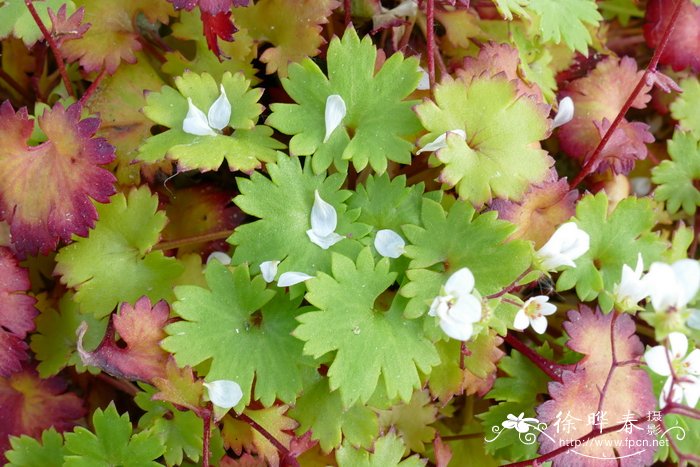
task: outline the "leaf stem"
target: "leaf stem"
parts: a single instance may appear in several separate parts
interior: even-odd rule
[[[561,383],[562,381],[561,376],[562,372],[566,367],[543,357],[523,343],[511,333],[507,333],[504,338],[504,341],[521,353],[539,368],[553,380]]]
[[[351,0],[343,0],[344,10],[344,22],[346,29],[352,22],[352,11]]]
[[[189,245],[202,243],[224,239],[228,238],[234,231],[228,228],[227,230],[217,231],[185,238],[167,241],[163,241],[155,245],[152,250],[169,250],[178,248]]]
[[[247,415],[243,413],[235,417],[242,421],[248,424],[261,434],[264,437],[277,449],[281,456],[281,458],[287,458],[289,455],[289,450],[278,440],[263,427],[254,420]]]
[[[74,98],[76,97],[75,91],[69,78],[67,73],[62,55],[55,41],[39,16],[38,13],[33,5],[33,0],[24,0],[25,4],[38,27],[41,31],[55,58],[59,72],[69,95]]]
[[[210,463],[210,454],[211,432],[212,411],[210,403],[206,409],[199,411],[203,421],[203,452],[202,467],[209,467]]]
[[[426,28],[427,55],[428,73],[431,90],[434,86],[435,82],[435,53],[434,30],[434,0],[427,0],[426,7],[426,19],[427,23]]]
[[[528,268],[515,279],[510,285],[506,287],[501,291],[491,295],[484,297],[487,300],[498,298],[509,293],[519,287],[518,284],[525,276],[531,272],[531,268]]]
[[[106,74],[106,68],[103,68],[85,92],[81,97],[79,101],[83,106],[90,98],[99,85]]]
[[[638,95],[646,84],[648,75],[656,70],[659,60],[667,44],[675,26],[676,20],[680,12],[683,0],[677,0],[671,17],[669,23],[664,31],[662,38],[642,76],[639,81],[610,126],[586,162],[581,170],[571,183],[570,187],[574,188],[578,185],[597,168],[602,151],[622,121]]]

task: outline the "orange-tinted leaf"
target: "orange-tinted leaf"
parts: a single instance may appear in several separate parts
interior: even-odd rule
[[[79,350],[83,361],[87,364],[96,366],[113,375],[133,380],[140,380],[149,381],[153,378],[163,376],[165,372],[165,365],[168,354],[160,348],[159,343],[166,336],[162,328],[167,324],[169,317],[169,307],[166,301],[161,301],[152,306],[149,298],[144,296],[137,301],[134,306],[124,303],[117,314],[113,315],[102,342],[94,352],[87,352],[81,347],[83,342],[79,341]],[[115,331],[117,332],[125,345],[120,345],[115,339]]]
[[[602,413],[602,429],[623,423],[631,416],[635,421],[630,433],[624,430],[613,432],[597,438],[603,444],[589,443],[555,457],[553,466],[586,465],[587,456],[618,458],[615,462],[599,465],[650,465],[653,460],[655,435],[647,430],[646,422],[648,412],[653,411],[656,403],[651,381],[647,373],[629,362],[639,361],[645,347],[635,333],[635,323],[628,314],[617,315],[614,322],[615,313],[606,314],[583,307],[580,311],[569,311],[569,321],[564,323],[564,328],[571,337],[567,345],[572,349],[586,356],[570,371],[563,371],[562,382],[549,382],[549,392],[552,398],[537,408],[539,421],[547,423],[548,427],[539,437],[541,453],[549,452],[562,446],[559,442],[573,441],[589,433],[594,428],[590,414]],[[616,361],[626,363],[616,367],[606,388],[606,382],[613,359],[613,350]],[[641,445],[650,446],[640,450]]]
[[[154,395],[153,399],[167,401],[180,406],[188,408],[194,411],[198,410],[204,389],[203,382],[195,377],[191,367],[179,368],[172,357],[170,357],[165,367],[165,373],[163,377],[157,377],[153,378],[152,383],[161,391]]]
[[[17,260],[8,248],[0,247],[0,376],[8,376],[13,372],[21,370],[21,361],[27,359],[27,344],[23,341],[27,333],[34,329],[34,318],[38,313],[34,306],[36,300],[24,293],[30,288],[29,277],[27,271],[19,266]]]
[[[174,11],[171,5],[165,0],[151,0],[147,2],[139,0],[104,1],[78,0],[76,4],[85,8],[85,21],[91,24],[90,29],[80,38],[65,41],[60,49],[70,61],[80,60],[80,64],[86,71],[97,71],[104,67],[110,74],[114,73],[122,60],[132,64],[136,62],[135,51],[141,50],[142,46],[139,40],[139,33],[136,26],[136,17],[141,13],[152,23],[159,22],[167,24],[170,16],[174,16]]]
[[[64,393],[66,386],[65,382],[57,377],[46,379],[40,379],[34,369],[26,368],[21,371],[15,373],[8,378],[0,378],[0,445],[0,452],[6,451],[9,447],[8,436],[25,434],[36,438],[40,436],[42,431],[52,426],[59,431],[70,429],[85,412],[82,400],[72,393]]]
[[[95,118],[80,120],[81,106],[75,103],[66,109],[59,103],[38,118],[39,125],[49,140],[36,146],[29,146],[28,141],[34,127],[25,107],[16,112],[7,100],[0,107],[0,142],[0,219],[7,220],[10,225],[14,247],[19,256],[40,253],[46,254],[55,249],[59,240],[69,242],[73,233],[85,237],[97,218],[97,212],[90,198],[105,203],[114,191],[112,174],[98,165],[110,163],[114,157],[114,148],[102,138],[93,138],[100,121]]]
[[[222,434],[225,446],[240,455],[244,450],[250,454],[257,454],[266,460],[272,466],[280,466],[280,460],[279,453],[274,445],[250,425],[229,415],[223,418]],[[287,432],[292,430],[298,425],[295,421],[285,415],[289,406],[283,405],[259,410],[246,410],[245,414],[261,426],[285,447],[289,449],[293,436]]]

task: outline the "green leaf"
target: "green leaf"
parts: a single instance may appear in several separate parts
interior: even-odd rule
[[[683,80],[679,83],[683,91],[670,106],[671,114],[674,119],[678,120],[680,125],[683,130],[691,131],[697,139],[700,139],[700,113],[698,110],[700,107],[700,80],[696,77],[691,77]]]
[[[262,261],[281,260],[279,267],[280,272],[297,271],[315,275],[317,271],[330,271],[330,251],[339,251],[355,256],[359,250],[356,240],[366,235],[370,227],[351,223],[359,216],[357,211],[347,212],[343,202],[350,196],[350,192],[340,189],[344,179],[340,173],[326,178],[322,175],[312,175],[308,162],[303,171],[298,159],[280,155],[276,164],[267,164],[268,178],[257,172],[251,175],[250,179],[238,179],[238,187],[241,194],[233,200],[243,211],[259,220],[239,226],[228,241],[236,246],[232,262],[239,264],[246,262],[257,268]],[[322,199],[334,206],[338,215],[337,233],[349,237],[326,250],[311,242],[306,232],[311,228],[310,219],[316,189]]]
[[[423,227],[408,224],[402,228],[410,243],[406,248],[406,256],[412,259],[407,274],[410,282],[402,287],[400,293],[410,299],[405,312],[408,318],[420,316],[427,311],[433,298],[439,294],[441,288],[452,273],[467,266],[474,275],[477,290],[483,295],[494,294],[509,285],[530,266],[532,257],[530,244],[522,240],[506,241],[516,228],[509,222],[498,220],[496,211],[478,215],[471,204],[459,201],[454,203],[447,213],[440,204],[424,198],[421,215]]]
[[[524,17],[528,17],[527,11],[522,7],[526,7],[529,4],[530,0],[494,0],[494,2],[498,11],[503,17],[505,19],[509,21],[513,20],[513,15]]]
[[[396,434],[390,433],[376,441],[372,454],[366,450],[353,448],[348,443],[344,443],[342,447],[336,451],[336,458],[339,467],[421,467],[426,464],[425,460],[420,459],[418,455],[415,455],[402,461],[403,454],[406,447]]]
[[[375,265],[370,248],[364,248],[359,255],[356,264],[348,258],[334,253],[332,260],[332,277],[322,272],[314,279],[307,281],[308,292],[305,299],[320,310],[303,314],[297,318],[301,323],[294,332],[295,336],[305,342],[304,352],[318,358],[330,352],[336,352],[328,371],[331,391],[338,389],[344,406],[350,408],[356,401],[367,402],[375,391],[381,376],[390,399],[398,395],[405,402],[411,398],[413,390],[420,387],[421,382],[418,371],[428,375],[431,367],[440,362],[435,348],[423,335],[421,322],[403,319],[404,301],[397,297],[393,298],[386,296],[376,300],[394,281],[396,274],[389,272],[389,261],[385,257]]]
[[[27,47],[34,45],[38,40],[43,38],[42,33],[27,7],[24,0],[4,0],[0,6],[0,39],[4,39],[10,35],[22,40]],[[50,27],[51,23],[47,10],[49,8],[56,12],[61,6],[65,4],[67,8],[67,15],[72,14],[75,10],[75,5],[72,1],[60,0],[46,0],[38,2],[33,2],[36,10],[42,22]]]
[[[10,443],[11,449],[4,453],[5,457],[10,462],[5,466],[10,467],[62,467],[65,453],[62,436],[52,427],[42,433],[41,442],[38,440],[29,436],[23,435],[19,437],[10,437]]]
[[[375,73],[377,51],[368,35],[361,42],[354,29],[348,28],[342,39],[334,38],[328,48],[328,79],[313,61],[307,58],[299,64],[290,65],[288,78],[282,80],[283,87],[297,104],[273,104],[271,108],[273,112],[266,122],[286,134],[293,135],[290,144],[290,152],[297,155],[314,155],[312,162],[314,173],[322,173],[333,163],[339,170],[346,171],[348,159],[358,171],[369,165],[380,174],[385,171],[389,160],[405,164],[411,161],[412,143],[407,139],[420,130],[420,126],[411,108],[418,102],[403,100],[414,91],[420,79],[417,60],[405,59],[401,53],[395,53],[384,63],[379,71]],[[347,109],[342,125],[335,130],[327,142],[323,142],[325,134],[325,108],[328,95],[341,95]]]
[[[184,457],[196,462],[200,459],[203,445],[203,421],[192,411],[183,411],[176,409],[171,403],[151,400],[157,389],[147,386],[144,391],[137,394],[134,399],[137,405],[146,412],[139,420],[138,427],[143,430],[151,428],[165,449],[163,456],[168,466],[182,465]]]
[[[549,377],[541,371],[538,367],[519,352],[513,350],[510,355],[502,358],[497,366],[505,374],[495,380],[493,388],[485,397],[510,402],[529,403],[533,409],[537,404],[537,398],[539,394],[546,394],[548,390]],[[538,354],[545,358],[553,359],[553,350],[545,343],[544,345],[536,349]]]
[[[602,17],[598,11],[595,0],[531,0],[528,9],[539,17],[538,27],[544,40],[558,44],[562,41],[573,51],[577,51],[588,56],[588,46],[592,41],[587,25],[597,27]]]
[[[246,406],[251,399],[253,381],[255,377],[255,399],[270,407],[277,399],[287,402],[293,401],[302,388],[301,367],[309,362],[302,358],[302,343],[289,335],[296,325],[294,312],[299,306],[300,300],[291,301],[286,295],[279,294],[273,299],[275,292],[267,289],[265,281],[259,276],[251,280],[247,265],[242,265],[231,270],[214,260],[208,265],[205,273],[209,290],[194,286],[180,286],[175,289],[177,300],[173,306],[176,314],[185,320],[170,324],[165,330],[171,335],[162,342],[162,347],[174,354],[178,364],[194,366],[211,358],[211,366],[207,376],[208,380],[226,379],[235,381],[241,386],[244,395],[240,406]]]
[[[221,81],[232,109],[228,126],[234,130],[231,135],[218,133],[214,136],[199,136],[183,132],[183,122],[188,112],[187,98],[191,98],[195,106],[206,114],[220,94],[219,86],[212,76],[206,73],[199,74],[187,72],[182,76],[175,78],[176,90],[168,86],[163,87],[161,91],[148,94],[146,100],[147,104],[143,111],[146,116],[154,122],[171,129],[148,139],[139,149],[139,159],[148,162],[153,162],[167,157],[178,161],[181,170],[194,169],[205,171],[218,169],[225,158],[230,169],[249,172],[261,166],[261,161],[268,162],[275,161],[275,149],[280,149],[285,146],[271,138],[272,130],[262,125],[255,125],[264,107],[258,101],[262,94],[262,89],[250,89],[250,81],[241,73],[224,73]]]
[[[175,258],[165,257],[162,251],[149,252],[156,243],[167,220],[163,211],[157,212],[158,200],[147,187],[130,190],[127,197],[121,193],[111,196],[109,204],[96,204],[99,219],[87,238],[76,238],[74,243],[61,249],[56,257],[57,263],[56,272],[62,276],[61,281],[68,286],[76,289],[75,300],[80,304],[83,311],[101,317],[106,316],[121,302],[133,303],[144,294],[154,302],[163,299],[170,300],[172,296],[172,281],[182,274],[184,267]]]
[[[695,181],[700,178],[700,139],[689,132],[683,132],[678,130],[674,132],[673,139],[667,142],[668,150],[671,159],[663,161],[652,170],[652,181],[660,186],[655,190],[655,197],[662,201],[666,201],[666,208],[671,215],[682,208],[686,214],[693,215],[700,204],[700,191],[696,188]]]
[[[291,409],[289,415],[300,423],[296,431],[300,436],[310,430],[312,440],[318,440],[322,449],[327,452],[340,446],[343,439],[353,445],[368,448],[379,433],[378,417],[376,413],[365,405],[356,404],[344,410],[339,391],[330,391],[327,378],[318,378],[316,382],[306,386],[303,395],[297,399],[295,407]]]
[[[598,298],[600,307],[606,312],[611,311],[613,304],[612,291],[615,284],[620,282],[623,264],[633,268],[637,261],[638,252],[642,254],[645,267],[658,260],[667,246],[656,233],[650,232],[655,224],[650,199],[624,198],[612,212],[608,214],[609,204],[608,199],[604,191],[594,195],[587,195],[578,202],[575,219],[579,227],[590,235],[590,250],[575,261],[577,267],[564,270],[557,282],[557,290],[569,290],[575,286],[578,297],[583,301],[590,301]]]
[[[81,313],[79,305],[74,300],[73,292],[68,292],[60,298],[57,311],[47,303],[43,306],[39,306],[41,313],[35,320],[37,332],[31,335],[31,348],[40,362],[36,368],[43,379],[56,374],[67,366],[75,366],[80,371],[84,371],[85,367],[77,351],[77,338],[76,331],[82,322],[86,322],[88,326],[83,342],[84,347],[89,350],[95,349],[103,339],[108,320],[104,319],[99,320],[91,313],[85,314]]]
[[[460,197],[478,206],[496,197],[518,200],[522,197],[531,184],[541,182],[546,178],[553,161],[540,146],[539,141],[548,137],[549,129],[545,108],[532,98],[518,93],[515,83],[507,80],[505,76],[491,77],[482,75],[467,81],[460,79],[445,81],[434,89],[435,102],[427,100],[414,109],[424,126],[430,133],[421,138],[419,145],[424,146],[449,131],[460,130],[466,132],[466,141],[453,132],[447,136],[447,147],[437,150],[430,163],[444,165],[439,181],[455,187]]]
[[[603,0],[598,5],[604,18],[608,20],[616,18],[622,26],[627,26],[631,18],[644,18],[644,11],[637,4],[636,0]]]
[[[132,436],[132,428],[128,414],[119,415],[113,402],[105,410],[97,409],[93,415],[94,434],[82,426],[75,428],[74,432],[65,434],[66,448],[72,455],[66,455],[64,467],[106,467],[117,465],[128,467],[161,466],[155,460],[164,453],[165,447],[151,431],[143,431]]]
[[[395,405],[387,410],[380,411],[380,425],[384,433],[388,432],[390,428],[395,428],[406,445],[411,451],[424,454],[426,450],[425,443],[430,444],[435,437],[436,430],[431,425],[437,420],[438,410],[437,406],[432,403],[430,395],[427,390],[416,391],[408,403]]]

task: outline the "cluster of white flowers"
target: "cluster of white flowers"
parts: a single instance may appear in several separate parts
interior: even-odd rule
[[[659,403],[661,408],[665,406],[668,399],[675,403],[682,403],[684,399],[690,407],[694,408],[700,399],[700,349],[694,349],[688,354],[688,341],[685,335],[677,332],[669,333],[668,340],[670,350],[660,345],[647,350],[644,357],[647,364],[651,370],[660,375],[668,377],[661,392]]]

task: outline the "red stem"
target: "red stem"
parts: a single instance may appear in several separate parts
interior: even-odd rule
[[[89,100],[91,96],[97,88],[106,74],[106,70],[104,67],[81,97],[79,102],[83,105]]]
[[[66,88],[70,96],[74,98],[77,97],[67,73],[62,55],[55,41],[39,16],[33,5],[32,0],[25,0],[25,4],[27,7],[35,22],[41,31],[55,58],[59,72]]]
[[[240,414],[235,417],[245,422],[251,426],[270,442],[278,451],[283,459],[289,457],[289,450],[278,440],[268,432],[265,428],[260,425],[254,420],[248,416],[244,414]]]
[[[431,88],[435,85],[435,53],[434,30],[434,0],[427,0],[426,11],[426,19],[427,23],[426,28],[427,54],[427,59],[429,80]]]
[[[547,461],[561,454],[566,452],[580,444],[582,444],[591,439],[613,432],[618,431],[625,427],[625,423],[620,423],[620,424],[606,428],[601,431],[597,431],[593,430],[577,440],[564,445],[555,450],[551,451],[536,458],[524,461],[504,465],[504,467],[528,467],[534,465],[539,465],[543,462]]]
[[[528,268],[515,279],[510,285],[506,287],[501,291],[491,295],[484,297],[487,300],[498,298],[518,288],[519,287],[518,283],[528,274],[532,271]]]
[[[641,78],[599,143],[581,170],[569,186],[573,188],[577,186],[589,175],[596,169],[599,162],[599,158],[603,150],[631,107],[634,101],[646,84],[646,81],[649,74],[655,71],[659,60],[667,44],[675,26],[676,20],[680,12],[683,0],[677,0],[671,17],[668,25],[664,31],[662,38]]]
[[[211,404],[209,404],[209,407],[205,409],[200,411],[200,415],[203,420],[203,452],[202,467],[209,467],[210,463],[210,450],[211,428],[212,415]]]
[[[561,374],[565,367],[555,362],[549,360],[543,357],[527,346],[513,335],[508,332],[503,340],[521,353],[539,368],[553,380],[562,383]]]
[[[344,7],[344,22],[346,29],[352,22],[352,16],[351,18],[352,13],[351,0],[345,0],[343,1]]]

